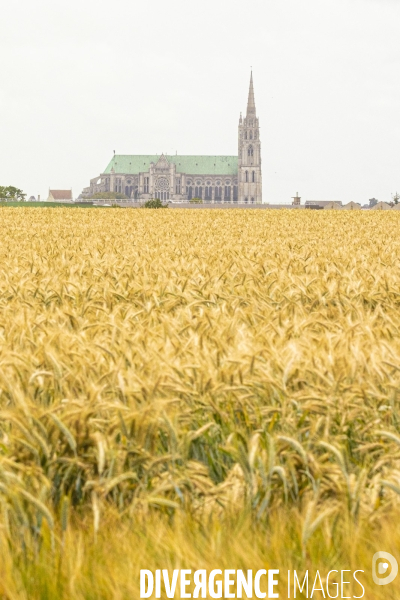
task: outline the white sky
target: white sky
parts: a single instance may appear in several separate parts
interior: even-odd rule
[[[121,154],[179,153],[184,154],[237,154],[237,127],[240,110],[245,112],[251,64],[253,68],[256,105],[261,127],[264,202],[289,202],[297,190],[303,199],[335,199],[365,203],[371,197],[387,201],[400,186],[400,0],[210,0],[58,0],[3,0],[1,7],[0,66],[0,184],[21,187],[29,195],[47,197],[48,188],[72,188],[76,197],[107,165],[114,149]]]

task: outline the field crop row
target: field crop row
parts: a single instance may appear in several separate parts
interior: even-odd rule
[[[95,537],[101,534],[104,516],[109,509],[123,518],[146,519],[158,512],[169,518],[180,513],[198,523],[235,514],[244,514],[264,527],[275,512],[295,510],[303,515],[298,551],[304,557],[313,538],[325,525],[331,532],[343,517],[351,523],[381,524],[397,508],[400,491],[400,444],[399,421],[400,379],[400,215],[385,212],[311,211],[83,211],[0,208],[0,527],[5,537],[20,544],[49,535],[59,544],[75,518],[90,519]]]

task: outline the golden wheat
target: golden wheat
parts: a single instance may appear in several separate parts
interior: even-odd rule
[[[92,514],[94,533],[101,532],[103,516],[109,508],[130,516],[181,511],[198,521],[242,510],[260,524],[276,509],[303,511],[302,553],[316,531],[345,513],[352,523],[383,521],[400,500],[400,444],[399,421],[400,379],[400,214],[380,212],[288,211],[167,211],[0,208],[0,525],[9,539],[23,539],[61,528],[63,540],[72,514]]]

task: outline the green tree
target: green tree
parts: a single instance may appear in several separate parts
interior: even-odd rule
[[[3,199],[18,201],[21,201],[25,199],[26,195],[22,190],[13,186],[0,186],[0,198]]]
[[[193,198],[188,202],[193,203],[203,203],[203,200],[201,198],[195,197],[196,198]]]
[[[144,205],[144,208],[167,208],[168,206],[169,205],[165,205],[158,199],[151,199],[147,201],[146,201]]]
[[[392,194],[392,199],[394,203],[394,204],[398,204],[400,200],[400,195],[396,190],[396,193],[394,194]]]

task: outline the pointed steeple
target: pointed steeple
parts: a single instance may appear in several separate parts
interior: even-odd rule
[[[247,116],[255,116],[256,112],[253,83],[252,71],[251,70],[251,75],[250,82],[248,99],[247,110]]]

